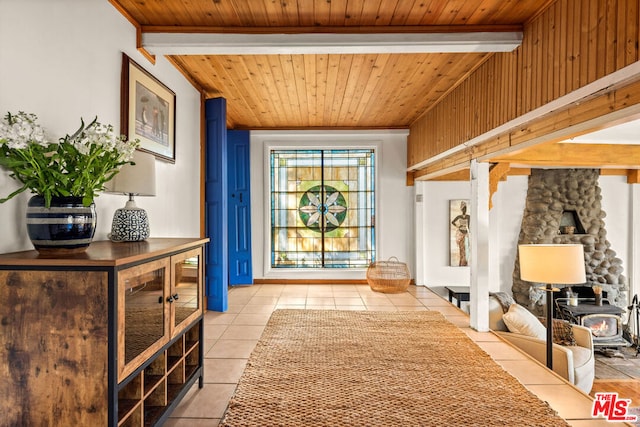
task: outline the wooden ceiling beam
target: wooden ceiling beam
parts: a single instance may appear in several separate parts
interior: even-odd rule
[[[429,179],[429,181],[469,181],[470,177],[470,171],[467,167],[467,169],[463,169],[458,171],[452,172]],[[415,174],[419,175],[419,172]],[[420,175],[421,177],[425,175]]]
[[[639,184],[640,182],[640,170],[636,169],[632,169],[634,170],[628,170],[627,173],[627,183],[630,184]]]
[[[542,144],[511,154],[493,157],[490,162],[507,162],[532,166],[575,167],[587,167],[604,168],[608,167],[633,169],[640,167],[640,145],[626,145],[554,143],[552,144]]]
[[[468,167],[464,169],[447,172],[438,175],[426,176],[433,172],[426,169],[413,172],[408,172],[407,176],[411,175],[412,185],[414,180],[433,181],[470,181],[470,171]],[[506,180],[507,176],[527,176],[531,174],[531,168],[517,167],[510,167],[513,165],[508,165],[508,170],[498,178],[498,181],[502,181]],[[494,174],[499,173],[496,170]]]
[[[432,32],[416,33],[412,32],[394,33],[316,33],[221,33],[151,32],[143,33],[142,39],[143,47],[156,54],[169,55],[245,55],[330,54],[376,54],[380,53],[397,54],[441,53],[468,53],[511,52],[522,44],[523,33],[519,31],[509,32]]]
[[[140,27],[144,33],[195,33],[206,34],[210,33],[227,34],[321,34],[325,33],[346,34],[371,34],[446,33],[475,33],[486,32],[490,33],[503,32],[523,32],[523,25],[440,25],[418,26],[276,26],[251,27],[191,26],[144,25]]]

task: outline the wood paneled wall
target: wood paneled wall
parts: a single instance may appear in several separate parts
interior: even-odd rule
[[[408,164],[409,168],[492,130],[499,126],[628,65],[639,60],[639,41],[640,5],[638,0],[557,0],[542,13],[525,25],[522,46],[510,53],[496,53],[437,105],[426,113],[411,126],[408,141]]]

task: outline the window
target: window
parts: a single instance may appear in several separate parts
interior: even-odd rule
[[[375,154],[373,149],[338,149],[334,150],[272,150],[270,154],[271,226],[271,268],[365,268],[375,260]]]

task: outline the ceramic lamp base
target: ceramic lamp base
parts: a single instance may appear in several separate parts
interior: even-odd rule
[[[149,237],[150,233],[149,223],[147,214],[145,210],[135,207],[126,206],[125,208],[117,209],[114,214],[111,233],[109,235],[110,240],[117,242],[126,242],[141,241],[145,240]]]

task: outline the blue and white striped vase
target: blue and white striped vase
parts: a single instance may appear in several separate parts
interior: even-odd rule
[[[36,250],[42,254],[59,255],[71,254],[84,252],[89,246],[95,234],[97,218],[94,202],[89,206],[84,206],[81,197],[53,197],[50,208],[46,208],[44,197],[40,196],[33,196],[28,203],[26,218],[28,234]]]

